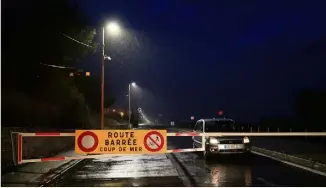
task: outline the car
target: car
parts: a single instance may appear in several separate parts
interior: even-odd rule
[[[220,137],[216,136],[206,136],[204,140],[205,144],[205,151],[203,151],[203,156],[206,157],[216,154],[224,155],[233,154],[241,154],[246,156],[250,156],[250,150],[251,146],[249,138],[245,136],[224,136]],[[199,133],[220,132],[236,132],[239,130],[235,123],[233,119],[219,118],[214,119],[201,119],[197,121],[194,127],[193,132]],[[197,148],[202,147],[202,137],[198,136],[193,136],[193,146]]]

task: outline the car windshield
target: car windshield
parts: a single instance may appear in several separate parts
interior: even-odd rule
[[[227,121],[223,120],[221,121],[214,121],[206,122],[205,125],[205,132],[235,132],[240,129],[238,129],[238,128],[233,121]]]

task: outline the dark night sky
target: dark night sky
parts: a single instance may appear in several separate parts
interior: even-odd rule
[[[205,0],[95,0],[88,1],[83,0],[81,4],[83,9],[91,18],[98,27],[106,21],[116,20],[124,26],[130,35],[129,40],[117,39],[107,35],[108,47],[105,52],[114,59],[106,63],[107,85],[111,87],[117,98],[116,107],[123,108],[127,107],[127,85],[130,80],[135,80],[142,89],[142,95],[138,95],[136,101],[152,116],[162,113],[168,118],[188,119],[193,114],[196,118],[203,117],[210,118],[216,116],[217,109],[223,109],[225,115],[244,120],[256,120],[264,116],[293,115],[294,105],[294,94],[301,88],[322,88],[326,86],[326,78],[321,70],[325,70],[326,53],[326,1],[320,0],[274,1],[262,0],[253,1]],[[87,60],[88,67],[98,72],[100,59],[98,55]]]

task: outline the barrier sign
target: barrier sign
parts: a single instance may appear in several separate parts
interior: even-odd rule
[[[75,137],[75,152],[79,154],[86,154],[84,153],[93,154],[140,154],[163,153],[167,153],[167,142],[166,144],[167,130],[76,130]]]

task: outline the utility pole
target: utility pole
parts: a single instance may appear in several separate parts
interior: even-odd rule
[[[128,108],[129,110],[128,114],[129,122],[128,120],[129,124],[129,128],[131,128],[131,83],[129,83],[128,89],[129,93],[128,91],[129,102],[129,106]]]
[[[103,26],[103,35],[102,46],[102,50],[101,67],[101,128],[103,131],[104,127],[104,64],[105,56],[104,52],[105,46],[105,31]]]

